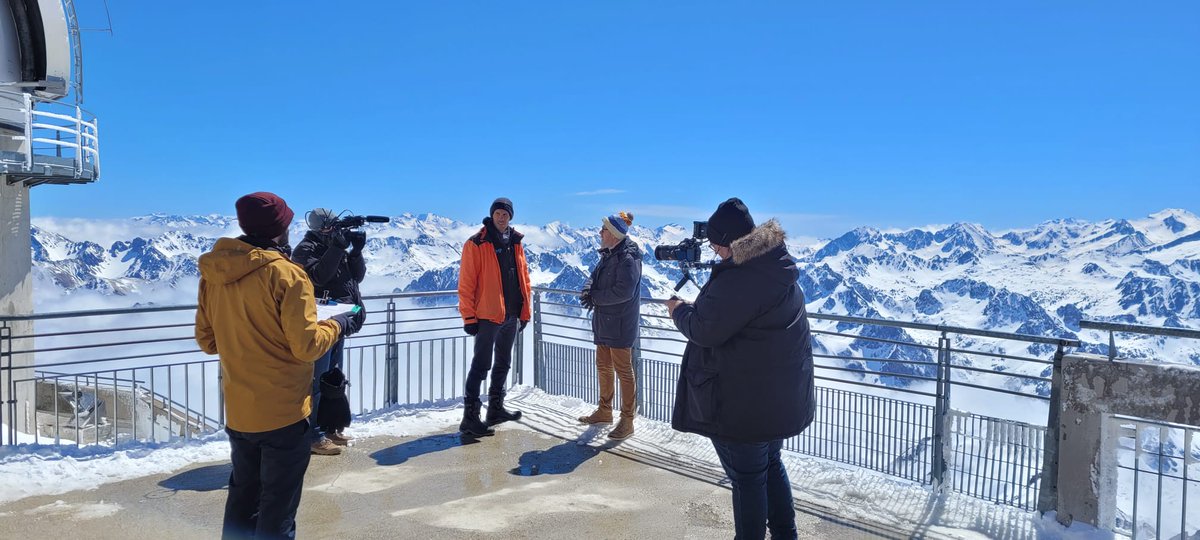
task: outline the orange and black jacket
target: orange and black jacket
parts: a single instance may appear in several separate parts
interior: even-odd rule
[[[488,229],[486,225],[480,232],[467,240],[463,246],[458,285],[459,309],[465,325],[487,320],[501,325],[507,314],[500,265],[495,246],[488,237]],[[515,256],[517,280],[522,297],[520,321],[528,321],[531,317],[531,288],[526,257],[521,242],[523,235],[512,229],[511,241]]]

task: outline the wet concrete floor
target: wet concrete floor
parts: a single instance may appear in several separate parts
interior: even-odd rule
[[[528,429],[502,427],[496,435],[475,441],[462,439],[456,432],[409,438],[375,437],[361,441],[341,456],[312,456],[298,518],[298,538],[637,538],[732,538],[730,491],[717,483],[713,471],[681,471],[622,453],[619,448],[587,446]],[[0,506],[0,538],[218,538],[230,466],[225,462],[198,465],[171,475],[159,475],[105,485],[95,490],[23,499]],[[802,538],[880,538],[879,534],[798,511],[797,524]]]

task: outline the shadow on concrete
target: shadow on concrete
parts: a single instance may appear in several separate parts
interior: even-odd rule
[[[386,466],[402,464],[413,458],[457,447],[478,443],[479,439],[470,435],[455,433],[428,436],[399,444],[395,446],[374,452],[370,456],[377,464]]]
[[[619,441],[611,441],[599,446],[590,446],[573,440],[564,442],[546,450],[535,450],[524,453],[519,459],[518,466],[512,469],[508,473],[519,476],[533,476],[545,474],[568,474],[574,471],[586,461],[595,457],[602,452],[618,445]]]
[[[159,482],[160,487],[176,491],[187,491],[206,492],[219,490],[227,488],[233,465],[229,462],[201,467],[183,472]]]

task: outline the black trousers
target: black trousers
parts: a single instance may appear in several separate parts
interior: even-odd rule
[[[232,469],[222,531],[222,538],[290,539],[295,537],[296,529],[295,519],[301,496],[303,481],[310,459],[310,427],[307,418],[286,427],[262,433],[245,433],[226,428],[230,440]]]
[[[500,397],[504,396],[506,380],[511,368],[513,348],[519,325],[517,316],[509,316],[502,325],[486,320],[479,320],[479,329],[474,342],[474,354],[465,385],[465,404],[480,403],[480,386],[491,369],[491,380],[488,396]],[[495,354],[493,363],[493,349]]]

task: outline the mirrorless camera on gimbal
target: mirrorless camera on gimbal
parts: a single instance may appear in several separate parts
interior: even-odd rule
[[[391,219],[385,216],[371,215],[362,216],[360,215],[350,215],[340,217],[328,225],[340,231],[349,241],[357,238],[361,241],[365,241],[365,231],[357,230],[352,230],[363,226],[367,223],[389,223]]]
[[[689,281],[695,283],[690,270],[712,266],[712,263],[701,262],[702,249],[704,242],[707,238],[707,231],[708,223],[704,221],[694,221],[692,236],[684,239],[677,244],[657,246],[654,251],[655,259],[662,261],[675,261],[679,262],[682,274],[682,278],[678,281],[674,289],[677,293]]]

